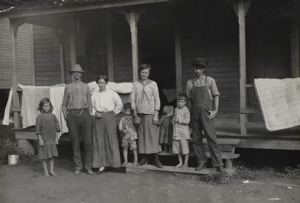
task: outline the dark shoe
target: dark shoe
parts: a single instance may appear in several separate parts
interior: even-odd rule
[[[203,162],[199,163],[197,167],[195,169],[196,171],[200,171],[204,169],[205,168],[205,164],[206,163]]]
[[[74,174],[75,175],[79,175],[81,172],[81,170],[79,169],[75,169]]]
[[[221,166],[220,166],[216,168],[217,171],[223,174],[227,174],[226,170]]]
[[[88,169],[87,172],[88,175],[94,175],[95,173],[90,169]]]

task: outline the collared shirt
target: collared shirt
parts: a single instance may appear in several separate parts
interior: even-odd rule
[[[148,80],[150,81],[149,83],[144,85],[142,82],[138,81],[134,82],[133,85],[133,89],[131,95],[131,105],[132,109],[137,111],[137,113],[148,114],[154,114],[155,112],[160,110],[160,101],[158,87],[156,82],[154,81]]]
[[[203,86],[207,86],[207,89],[211,99],[213,99],[214,96],[219,96],[220,94],[219,90],[218,89],[214,78],[208,76],[204,76],[203,79],[204,80],[196,79],[191,79],[187,81],[186,88],[186,94],[189,99],[190,97],[190,93],[193,86],[197,86],[198,87]]]
[[[91,112],[91,95],[90,90],[87,84],[86,84],[81,81],[79,82],[73,82],[65,86],[64,96],[62,104],[62,108],[65,109],[77,109],[88,108]]]
[[[119,95],[115,92],[111,90],[106,90],[102,91],[99,91],[94,93],[91,98],[93,110],[92,108],[92,115],[94,115],[96,111],[101,112],[108,112],[112,111],[116,114],[120,113],[120,110],[121,112],[123,106],[122,101]]]

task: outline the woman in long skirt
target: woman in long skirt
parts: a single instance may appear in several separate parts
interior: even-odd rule
[[[99,92],[94,93],[91,98],[92,102],[94,119],[94,123],[93,150],[93,164],[92,164],[94,168],[99,168],[99,172],[103,171],[105,167],[112,167],[116,168],[121,166],[119,146],[117,134],[116,114],[120,112],[122,108],[122,102],[118,94],[111,90],[107,90],[106,87],[108,80],[107,75],[100,75],[96,81],[99,87]]]
[[[147,162],[150,154],[154,154],[154,164],[159,168],[163,167],[159,159],[158,154],[161,150],[159,143],[159,130],[158,123],[159,119],[160,101],[158,89],[157,84],[155,81],[148,79],[150,72],[151,68],[149,64],[142,64],[139,69],[140,79],[139,81],[134,82],[132,91],[131,96],[131,102],[132,108],[134,112],[135,117],[140,121],[138,129],[138,149],[140,154],[142,154],[142,159],[139,164],[141,165]]]

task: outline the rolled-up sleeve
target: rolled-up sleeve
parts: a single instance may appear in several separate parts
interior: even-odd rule
[[[159,111],[160,109],[160,103],[159,92],[158,87],[156,82],[154,82],[154,107],[156,111]]]
[[[215,79],[211,78],[211,86],[210,84],[212,96],[219,96],[220,94],[220,93],[216,84],[216,83]]]
[[[190,92],[193,85],[192,82],[192,80],[188,80],[186,86],[186,95],[189,100],[190,98]]]

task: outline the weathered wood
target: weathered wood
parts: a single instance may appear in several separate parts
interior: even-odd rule
[[[175,57],[176,75],[176,89],[177,95],[181,92],[183,91],[182,84],[182,53],[181,38],[180,29],[178,24],[176,24],[175,27]]]
[[[291,75],[293,78],[298,77],[300,76],[300,71],[299,56],[300,52],[299,51],[299,24],[297,20],[293,20],[291,24]]]
[[[132,1],[124,2],[110,3],[96,4],[87,6],[69,7],[68,8],[64,7],[57,7],[50,9],[44,9],[46,8],[39,9],[35,9],[35,10],[31,9],[27,10],[23,10],[22,12],[13,14],[5,13],[0,13],[0,17],[8,17],[8,16],[16,18],[22,17],[37,16],[55,15],[60,14],[71,13],[78,12],[95,10],[111,8],[122,7],[126,7],[139,5],[150,4],[161,3],[175,1],[173,0],[130,0]]]
[[[110,81],[114,81],[114,69],[113,52],[113,45],[112,32],[112,28],[111,13],[109,10],[107,14],[106,27],[106,46],[107,58],[108,72],[108,76]]]
[[[238,5],[238,12],[239,32],[239,59],[240,79],[240,109],[244,109],[247,107],[246,96],[246,14],[245,1],[243,0],[239,0]],[[247,115],[241,113],[240,116],[240,124],[241,134],[242,136],[247,135]]]
[[[32,84],[35,85],[36,81],[35,72],[34,57],[34,49],[33,34],[33,26],[32,24],[28,26],[30,26],[30,53],[31,51],[30,56],[30,66],[32,67],[31,72],[32,70]]]
[[[134,11],[131,11],[125,14],[128,23],[129,23],[131,35],[131,39],[132,57],[132,65],[133,77],[133,81],[137,81],[138,79],[138,68],[139,60],[138,41],[138,30],[137,25],[139,18],[140,14],[139,13]]]
[[[65,71],[65,64],[64,49],[64,43],[62,42],[60,42],[59,47],[60,63],[60,69],[61,79],[61,83],[65,83],[66,82]]]
[[[70,32],[70,56],[71,66],[75,65],[77,61],[76,56],[76,35],[75,28],[73,32]]]

